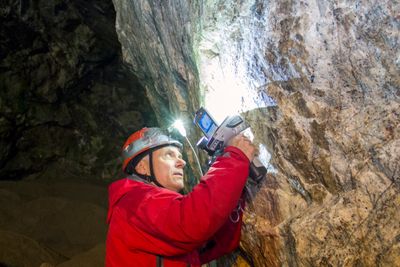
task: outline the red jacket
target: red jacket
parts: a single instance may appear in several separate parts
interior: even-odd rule
[[[234,250],[239,245],[241,222],[241,211],[238,223],[234,223],[228,218],[237,205],[249,173],[249,161],[242,151],[234,147],[227,147],[223,155],[216,160],[207,173],[188,195],[184,195],[146,183],[127,178],[112,183],[109,188],[109,208],[107,220],[109,224],[106,245],[106,267],[151,267],[156,266],[156,255],[163,256],[163,267],[182,266],[199,266]],[[213,240],[214,246],[200,254],[200,249],[206,245],[208,240]]]

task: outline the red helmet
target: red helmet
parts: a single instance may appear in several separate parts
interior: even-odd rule
[[[156,148],[161,146],[170,145],[176,146],[182,149],[182,144],[178,141],[173,139],[162,131],[160,128],[147,128],[145,127],[129,136],[122,149],[123,163],[122,170],[125,172],[129,163],[137,157],[144,154],[144,152],[148,151],[151,149]]]

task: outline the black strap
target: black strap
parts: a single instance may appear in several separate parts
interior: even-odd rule
[[[163,258],[161,256],[157,255],[156,258],[157,256],[156,262],[156,266],[159,267],[163,267]]]
[[[157,267],[161,267],[165,266],[163,264],[163,260],[162,256],[157,255],[156,258],[156,265]],[[187,265],[187,267],[190,267],[191,266],[188,262]]]
[[[148,183],[153,183],[159,187],[164,188],[158,181],[156,177],[155,178],[153,163],[153,149],[151,149],[144,155],[149,155],[149,161],[150,175],[146,175],[138,173],[135,169],[132,170],[132,174],[129,175],[132,176],[137,176],[141,178],[143,180]],[[135,180],[137,180],[136,178]]]
[[[149,155],[149,161],[150,173],[150,177],[152,177],[152,182],[156,184],[158,186],[164,188],[158,181],[156,177],[154,172],[153,161],[153,152],[154,151],[150,150]]]

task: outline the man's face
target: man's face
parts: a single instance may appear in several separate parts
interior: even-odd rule
[[[182,158],[182,154],[178,148],[174,146],[168,146],[155,150],[153,153],[153,163],[154,173],[159,183],[166,188],[176,192],[178,192],[184,188],[183,169],[186,163]]]

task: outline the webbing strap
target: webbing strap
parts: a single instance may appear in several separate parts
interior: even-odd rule
[[[156,262],[157,266],[156,264],[157,267],[161,267],[165,266],[163,264],[163,258],[161,256],[157,255],[156,257],[157,257]],[[187,266],[188,267],[192,266],[188,263]]]
[[[155,266],[159,267],[163,267],[163,260],[161,256],[157,255],[157,260],[156,261],[157,265]]]

